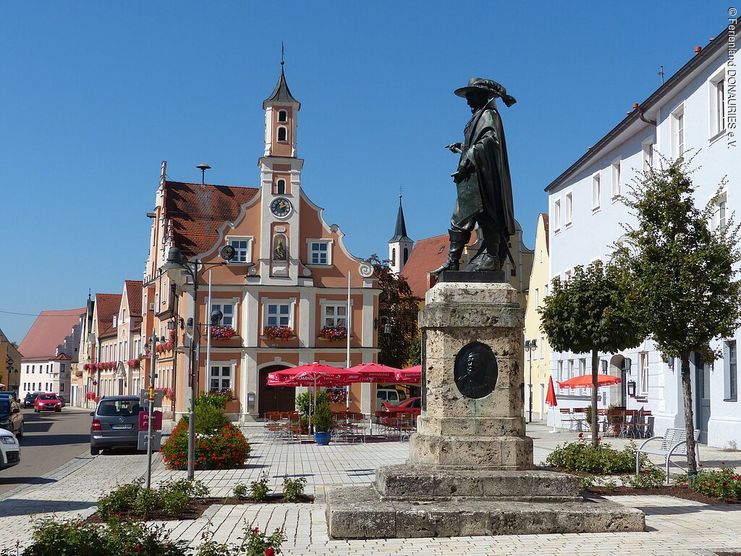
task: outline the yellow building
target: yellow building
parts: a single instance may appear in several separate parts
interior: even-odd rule
[[[547,390],[548,379],[551,374],[551,348],[544,333],[540,329],[540,316],[537,312],[538,307],[542,304],[543,298],[549,294],[549,275],[548,213],[541,213],[538,217],[533,263],[530,275],[525,321],[524,337],[531,347],[534,340],[535,348],[525,349],[525,417],[529,418],[530,403],[529,392],[532,391],[532,420],[542,420],[547,413],[548,408],[545,404],[545,398]]]
[[[12,344],[0,329],[0,389],[12,390],[17,391],[19,387],[21,364],[21,355],[16,346]]]

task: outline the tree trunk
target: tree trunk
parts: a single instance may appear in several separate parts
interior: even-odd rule
[[[598,422],[597,407],[598,381],[599,365],[598,351],[594,348],[591,353],[592,373],[591,406],[591,424],[590,422],[592,444],[595,448],[598,444],[598,429],[597,424]]]
[[[685,427],[687,439],[686,444],[688,471],[688,476],[692,479],[697,473],[696,449],[695,445],[691,381],[689,359],[689,354],[682,354],[681,359],[681,378],[683,394],[684,412]]]

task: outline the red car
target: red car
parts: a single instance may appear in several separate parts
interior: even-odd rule
[[[392,405],[388,402],[384,402],[382,405],[383,411],[389,413],[390,415],[402,413],[410,414],[416,417],[421,414],[421,397],[412,397],[403,401],[397,405]]]
[[[40,393],[36,398],[34,405],[34,411],[37,413],[43,411],[50,411],[61,412],[63,403],[61,399],[54,393]]]

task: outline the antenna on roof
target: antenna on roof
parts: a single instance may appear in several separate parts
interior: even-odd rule
[[[201,170],[202,174],[202,185],[205,185],[205,171],[212,168],[207,164],[205,163],[200,163],[195,167]]]
[[[662,64],[660,67],[660,69],[657,74],[658,75],[660,76],[662,85],[664,84],[664,68]]]

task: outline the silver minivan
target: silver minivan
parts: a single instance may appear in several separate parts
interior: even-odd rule
[[[103,449],[121,447],[136,448],[138,443],[138,433],[139,413],[145,410],[140,403],[140,398],[136,396],[105,396],[97,403],[96,410],[90,413],[93,418],[91,425],[90,438],[90,453],[95,456]]]

